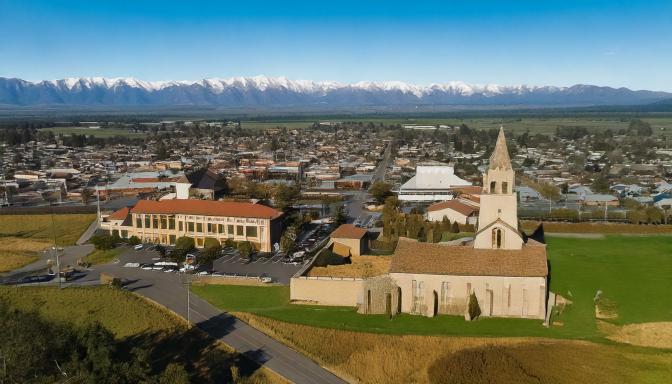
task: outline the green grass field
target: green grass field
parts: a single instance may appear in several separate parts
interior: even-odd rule
[[[463,318],[454,316],[441,316],[430,318],[402,314],[391,321],[384,315],[358,315],[353,308],[297,305],[289,304],[289,287],[275,287],[207,286],[193,287],[194,292],[220,308],[230,311],[247,312],[281,321],[321,327],[380,333],[432,335],[493,336],[540,336],[560,338],[603,340],[603,336],[597,329],[593,301],[596,291],[600,288],[606,297],[615,302],[618,314],[615,324],[672,321],[672,307],[665,298],[672,290],[672,244],[667,236],[618,236],[614,235],[601,239],[548,238],[548,252],[551,268],[550,289],[574,301],[556,320],[564,325],[545,329],[539,320],[493,318],[482,318],[475,322],[465,322]]]
[[[91,264],[101,264],[110,262],[116,258],[125,249],[121,248],[114,248],[116,249],[104,250],[95,250],[85,257],[84,261]]]
[[[129,130],[120,128],[105,128],[93,129],[85,127],[55,127],[53,128],[43,128],[44,131],[50,131],[57,135],[68,135],[77,134],[79,135],[84,134],[88,136],[103,138],[118,136],[135,137],[141,137],[147,134],[140,132],[133,132]]]

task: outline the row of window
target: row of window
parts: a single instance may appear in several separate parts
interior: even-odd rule
[[[184,222],[180,221],[177,223],[179,232],[215,234],[233,236],[258,237],[258,226],[251,226],[227,224],[206,223],[198,222]],[[172,216],[168,218],[155,216],[151,217],[145,215],[143,227],[143,219],[139,217],[136,218],[136,228],[157,228],[175,230],[175,220]],[[204,233],[204,226],[207,231]]]

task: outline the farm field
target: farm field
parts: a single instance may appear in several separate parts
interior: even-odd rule
[[[84,127],[54,127],[52,128],[41,128],[45,131],[50,131],[54,133],[54,135],[70,135],[74,134],[91,136],[95,137],[104,138],[117,136],[136,137],[141,137],[146,136],[146,133],[140,132],[134,132],[126,129],[118,128],[99,128],[95,129]]]
[[[606,116],[602,117],[582,117],[500,117],[456,118],[397,118],[344,117],[338,118],[328,118],[314,117],[303,120],[292,120],[242,121],[242,127],[249,129],[260,129],[273,128],[278,126],[290,128],[301,129],[309,127],[316,121],[352,121],[378,124],[382,123],[390,125],[397,124],[435,125],[442,124],[452,126],[464,124],[474,129],[497,129],[503,123],[509,133],[515,135],[520,134],[528,130],[532,133],[553,134],[558,126],[577,127],[584,127],[590,130],[604,130],[609,129],[616,131],[623,129],[627,129],[632,116]],[[637,117],[653,125],[654,131],[667,135],[672,135],[672,117],[662,116],[643,115]]]
[[[55,230],[56,243],[60,246],[72,246],[95,218],[95,214],[69,214],[55,215],[53,224],[51,215],[45,214],[38,215],[0,215],[0,272],[6,272],[28,264],[36,260],[41,251],[53,245]]]
[[[624,236],[610,235],[603,238],[592,239],[551,237],[547,238],[551,270],[550,289],[574,302],[553,319],[556,324],[549,329],[544,328],[538,320],[501,318],[483,318],[475,322],[466,322],[458,316],[441,316],[430,318],[401,314],[391,321],[384,315],[359,315],[351,307],[330,307],[289,304],[289,287],[202,286],[193,288],[194,292],[224,310],[250,313],[276,320],[312,326],[366,332],[398,334],[511,337],[533,336],[540,337],[582,339],[604,341],[606,335],[598,327],[593,299],[599,289],[604,297],[614,304],[617,317],[609,321],[617,325],[672,321],[672,308],[666,300],[650,300],[642,298],[661,298],[672,290],[672,244],[666,236]]]
[[[82,327],[91,322],[97,322],[114,334],[122,349],[143,346],[150,349],[150,366],[159,372],[172,360],[191,367],[197,382],[230,382],[232,378],[232,370],[238,372],[239,378],[236,382],[251,383],[279,383],[285,381],[268,370],[259,369],[246,359],[242,358],[228,347],[212,339],[196,328],[189,328],[183,320],[157,305],[151,303],[134,294],[125,291],[104,287],[70,288],[60,289],[53,287],[34,287],[4,288],[0,289],[0,298],[14,308],[24,311],[36,311],[48,321],[63,323],[77,327]]]

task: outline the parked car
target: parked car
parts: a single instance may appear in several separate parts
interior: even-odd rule
[[[140,244],[136,245],[132,248],[134,248],[134,250],[138,251],[143,249],[143,244]]]

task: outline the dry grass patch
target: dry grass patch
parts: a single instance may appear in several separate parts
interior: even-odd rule
[[[387,273],[389,270],[391,260],[391,256],[351,256],[351,264],[338,265],[334,265],[323,267],[312,267],[308,273],[308,276],[341,277],[348,277],[363,278],[377,276]]]
[[[672,353],[663,353],[626,346],[610,346],[580,341],[556,340],[533,338],[478,338],[373,334],[312,327],[287,323],[245,313],[236,313],[239,317],[272,336],[303,352],[347,380],[368,383],[392,383],[403,382],[426,383],[442,382],[449,383],[563,383],[586,382],[614,383],[632,382],[655,383],[669,376]]]
[[[618,342],[640,346],[672,349],[672,322],[656,322],[636,324],[631,324],[619,326],[604,322],[598,322],[599,329],[606,334],[608,339]]]
[[[14,237],[0,237],[0,272],[7,272],[24,266],[37,260],[39,256],[39,252],[49,247],[51,243],[43,239],[26,239]]]

